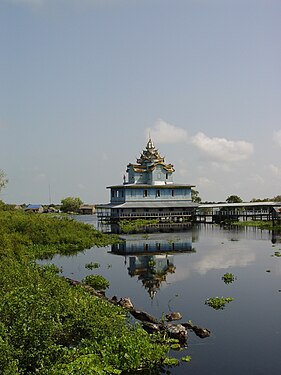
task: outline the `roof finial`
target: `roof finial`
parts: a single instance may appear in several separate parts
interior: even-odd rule
[[[149,134],[149,138],[146,148],[148,149],[146,150],[153,149],[154,149],[154,145],[150,135],[150,132]]]

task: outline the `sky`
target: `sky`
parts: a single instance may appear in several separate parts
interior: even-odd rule
[[[5,172],[9,180],[7,187],[0,192],[0,199],[8,203],[20,204],[25,203],[58,203],[67,196],[79,197],[87,204],[108,203],[109,197],[108,186],[122,183],[127,164],[135,162],[146,145],[149,135],[162,156],[175,167],[174,182],[194,185],[203,201],[224,201],[229,195],[239,195],[245,202],[255,198],[271,198],[281,193],[281,0],[0,0],[0,169]]]

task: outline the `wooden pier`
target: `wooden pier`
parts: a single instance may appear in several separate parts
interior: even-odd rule
[[[195,219],[196,222],[205,223],[219,223],[227,221],[273,221],[280,220],[281,216],[281,202],[248,202],[243,203],[200,204],[196,212]]]

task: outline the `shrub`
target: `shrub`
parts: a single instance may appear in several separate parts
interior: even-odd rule
[[[229,297],[226,298],[222,297],[221,298],[217,297],[210,297],[212,298],[208,298],[205,302],[205,304],[215,309],[215,310],[224,309],[225,305],[230,302],[233,301],[233,298]]]
[[[87,275],[82,281],[86,284],[92,287],[97,290],[104,290],[109,287],[109,283],[103,276],[99,275]]]

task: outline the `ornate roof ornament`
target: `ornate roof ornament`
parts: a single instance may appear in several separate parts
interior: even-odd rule
[[[152,140],[150,139],[152,138],[149,138],[146,148],[147,150],[154,149],[155,148]]]
[[[155,147],[153,142],[151,138],[150,137],[147,143],[146,148],[142,153],[141,152],[140,158],[137,159],[137,164],[133,164],[135,172],[136,171],[152,170],[157,166],[155,165],[161,164],[164,168],[166,170],[170,172],[174,172],[174,169],[172,164],[166,164],[164,160],[164,157],[161,156],[159,152]]]

